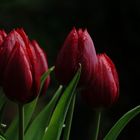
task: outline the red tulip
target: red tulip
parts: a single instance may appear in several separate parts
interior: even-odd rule
[[[81,63],[82,67],[82,69],[80,83],[79,85],[85,85],[89,83],[91,75],[95,69],[95,68],[97,64],[97,58],[93,42],[90,36],[86,30],[82,31],[80,28],[77,32],[75,28],[73,28],[73,29],[69,34],[66,39],[63,46],[60,51],[57,57],[55,68],[55,74],[58,81],[62,84],[67,84],[72,78],[76,72],[79,66],[79,63]]]
[[[119,86],[118,75],[115,66],[109,57],[105,54],[101,54],[99,55],[98,56],[98,66],[96,70],[96,75],[92,75],[93,79],[90,84],[88,88],[82,92],[83,100],[85,100],[90,106],[94,108],[97,107],[108,107],[112,105],[113,103],[117,101],[119,94]]]
[[[26,103],[31,101],[38,96],[39,92],[40,84],[40,80],[42,72],[43,71],[45,71],[45,68],[41,72],[41,68],[39,62],[40,62],[44,59],[45,63],[42,63],[43,66],[45,64],[44,68],[45,67],[46,67],[47,62],[40,54],[40,58],[39,55],[39,49],[37,50],[30,42],[27,36],[23,30],[21,29],[16,29],[18,30],[14,30],[10,33],[8,35],[5,39],[2,45],[2,51],[0,57],[0,62],[2,65],[2,75],[4,75],[2,79],[2,83],[4,90],[5,93],[8,98],[14,101],[22,103]]]

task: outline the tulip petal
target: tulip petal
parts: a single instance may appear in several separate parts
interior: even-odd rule
[[[28,56],[28,60],[30,64],[30,66],[32,73],[33,82],[32,89],[32,93],[33,97],[35,97],[39,94],[40,84],[40,80],[41,78],[39,69],[40,69],[38,64],[38,60],[36,59],[38,59],[36,55],[35,51],[31,44],[30,44],[26,46],[26,48]]]
[[[79,30],[78,32],[79,36],[78,45],[78,49],[79,63],[83,64],[82,65],[82,68],[81,81],[84,81],[84,84],[86,79],[87,83],[88,84],[91,78],[91,76],[95,71],[96,66],[97,68],[97,57],[95,48],[92,40],[90,36],[87,31],[86,29],[85,31]]]
[[[22,38],[24,42],[26,47],[28,46],[29,48],[29,41],[28,37],[24,31],[22,27],[21,29],[17,29],[16,31]]]
[[[25,43],[23,41],[22,37],[14,30],[12,31],[11,31],[5,39],[1,47],[0,63],[0,78],[3,79],[3,72],[5,68],[5,66],[6,66],[10,55],[14,47],[16,42],[18,42],[20,45],[21,46],[24,48],[25,48]]]
[[[40,73],[40,78],[42,75],[42,74],[48,70],[48,67],[46,55],[44,51],[39,47],[38,43],[37,43],[34,39],[31,43],[35,51],[36,56],[38,61],[38,65]],[[47,89],[50,82],[50,77],[49,75],[45,82],[41,93],[42,94],[44,95],[45,94]]]
[[[4,44],[3,42],[3,47],[7,47],[9,51],[10,52],[13,48],[14,47],[16,42],[19,42],[20,44],[20,46],[25,47],[25,44],[22,38],[19,33],[15,30],[12,30],[5,39]]]
[[[16,44],[10,56],[7,66],[5,70],[4,79],[4,90],[6,95],[12,100],[20,102],[26,102],[28,98],[29,99],[30,99],[32,95],[31,92],[32,84],[33,78],[32,80],[32,75],[31,71],[30,66],[25,53],[22,47],[17,43]]]
[[[89,85],[86,89],[82,91],[82,96],[83,96],[85,101],[92,107],[94,108],[101,107],[108,107],[110,106],[117,101],[119,94],[119,84],[117,72],[115,66],[109,57],[105,54],[99,54],[97,55],[98,61],[98,67],[96,67],[96,71],[93,76],[92,74],[92,79]]]
[[[79,62],[82,66],[82,69],[81,76],[79,84],[79,86],[84,87],[85,87],[89,84],[91,77],[91,76],[95,70],[95,68],[97,64],[97,58],[96,53],[93,42],[90,36],[86,30],[79,29],[77,32],[75,28],[73,28],[73,29],[69,34],[66,39],[63,46],[60,51],[57,58],[55,67],[55,72],[57,80],[62,84],[67,84],[71,79],[76,72],[78,68]]]
[[[104,88],[102,89],[106,89],[106,91],[107,93],[105,94],[111,94],[108,96],[107,97],[108,100],[110,96],[110,102],[112,102],[111,104],[117,100],[118,98],[119,92],[118,77],[115,66],[114,65],[110,58],[105,54],[100,54],[102,55],[98,55],[100,56],[98,57],[101,62],[103,66],[102,68],[104,83],[103,82]]]
[[[67,84],[72,78],[76,72],[77,68],[78,68],[77,61],[77,57],[78,51],[77,53],[78,49],[77,51],[78,43],[78,36],[77,32],[75,28],[73,28],[73,29],[69,34],[65,41],[63,46],[60,51],[57,57],[56,63],[55,66],[55,73],[57,78],[59,82],[63,84]]]

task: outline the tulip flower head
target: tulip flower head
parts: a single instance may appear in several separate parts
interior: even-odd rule
[[[80,63],[82,67],[82,69],[80,83],[81,86],[86,85],[89,83],[91,75],[95,69],[95,68],[97,64],[97,58],[96,53],[93,42],[90,36],[86,30],[79,29],[78,32],[74,27],[67,37],[59,53],[58,54],[55,66],[55,74],[58,81],[62,84],[67,84],[72,78],[76,72]]]
[[[4,41],[2,45],[2,51],[0,57],[0,62],[2,65],[2,72],[1,74],[3,75],[2,79],[2,83],[4,90],[5,93],[8,98],[14,101],[22,103],[26,103],[31,101],[38,96],[40,85],[40,79],[42,72],[43,72],[48,69],[47,65],[47,61],[45,57],[41,55],[39,57],[39,55],[41,48],[40,49],[38,45],[36,48],[35,44],[30,42],[27,36],[23,30],[24,29],[16,29],[18,30],[14,30],[8,34]],[[40,66],[39,62],[43,62],[41,64],[46,66]],[[44,69],[41,71],[42,67]],[[39,49],[36,49],[38,46]],[[44,61],[44,62],[41,61],[45,60]]]
[[[108,107],[112,105],[113,103],[117,101],[119,94],[119,84],[118,75],[115,66],[109,57],[105,54],[100,54],[96,57],[98,57],[98,66],[96,70],[96,75],[93,75],[93,79],[90,84],[88,88],[82,92],[82,94],[83,100],[87,102],[92,108],[103,107]]]

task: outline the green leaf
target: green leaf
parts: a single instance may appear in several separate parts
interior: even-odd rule
[[[28,125],[28,124],[30,121],[36,106],[38,99],[39,95],[36,99],[29,103],[24,106],[24,112],[25,116],[24,120],[25,124],[25,130],[26,128]],[[7,140],[11,140],[11,138],[15,140],[17,140],[18,134],[18,115],[16,115],[15,119],[14,119],[9,127],[6,132],[5,135],[7,139]],[[43,74],[41,78],[41,82],[40,91],[41,91],[46,78],[47,78],[50,73],[54,70],[54,66],[49,69],[48,70],[48,71]]]
[[[111,129],[105,137],[104,140],[116,140],[119,135],[124,128],[134,117],[140,113],[140,105],[136,107],[129,111],[121,117]]]
[[[3,116],[6,103],[4,104],[3,105],[0,110],[0,125],[2,122]]]
[[[73,79],[68,86],[64,92],[59,100],[57,105],[54,111],[49,124],[47,129],[46,130],[45,134],[43,138],[43,140],[59,140],[62,130],[66,115],[71,101],[74,94],[74,92],[78,83],[79,79],[80,79],[81,67],[80,67]]]
[[[43,86],[46,79],[54,69],[56,67],[52,66],[49,70],[48,68],[48,71],[44,73],[41,77],[41,81],[40,92],[41,92]]]
[[[61,84],[51,100],[39,114],[30,125],[27,131],[26,133],[25,131],[25,140],[40,140],[42,138],[45,131],[45,129],[48,124],[53,111],[55,107],[59,97],[60,97],[62,91],[62,87]]]
[[[2,122],[2,120],[4,112],[5,107],[7,100],[3,92],[2,88],[0,88],[0,125]]]
[[[11,137],[16,140],[18,139],[18,115],[16,115],[15,119],[14,119],[9,127],[6,132],[5,135],[7,139],[7,140],[11,140]],[[25,124],[25,128],[26,128],[31,118],[37,103],[38,98],[37,98],[30,103],[24,106],[24,110],[25,118],[24,116]]]
[[[0,135],[0,140],[7,140],[2,136]]]
[[[68,111],[65,122],[65,126],[63,136],[63,140],[69,140],[70,133],[72,121],[74,110],[75,102],[76,98],[76,94],[74,94],[74,98],[72,100],[69,108]]]

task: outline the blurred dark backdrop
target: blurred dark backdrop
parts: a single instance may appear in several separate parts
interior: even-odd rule
[[[101,140],[103,135],[104,136],[118,118],[124,114],[125,112],[139,104],[140,104],[140,93],[139,89],[140,79],[140,61],[139,57],[140,37],[140,0],[123,0],[119,1],[103,0],[88,0],[84,1],[80,0],[0,0],[0,28],[4,29],[8,32],[14,28],[23,27],[24,29],[31,39],[36,39],[42,47],[44,47],[47,52],[49,64],[49,66],[55,65],[54,64],[58,51],[62,45],[64,40],[66,36],[74,25],[77,28],[86,28],[90,34],[94,42],[96,49],[98,53],[105,52],[110,56],[116,65],[119,74],[120,82],[120,97],[118,103],[114,106],[105,112],[102,118],[102,125],[100,133]],[[90,125],[90,120],[92,119],[91,110],[86,107],[78,97],[75,110],[74,117],[71,134],[71,140],[88,140],[87,136],[88,134],[88,129]],[[127,126],[121,134],[118,139],[121,140],[125,140],[140,139],[140,114]]]

